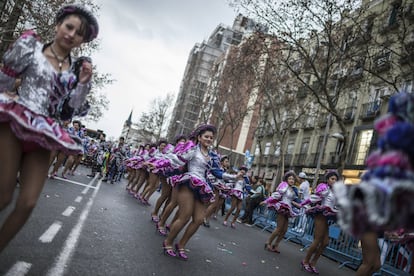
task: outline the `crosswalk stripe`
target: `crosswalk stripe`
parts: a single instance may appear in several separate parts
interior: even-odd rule
[[[50,243],[54,238],[61,228],[62,226],[62,222],[58,221],[55,221],[41,236],[39,239],[41,242],[46,243]]]
[[[24,261],[20,261],[16,263],[13,266],[4,276],[21,276],[26,275],[29,271],[32,265],[31,263],[23,262]]]
[[[68,206],[62,214],[63,216],[67,216],[67,217],[71,215],[76,208],[72,206]]]

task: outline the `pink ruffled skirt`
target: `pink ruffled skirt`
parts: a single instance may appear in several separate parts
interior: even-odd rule
[[[173,187],[179,187],[183,185],[188,187],[191,191],[192,190],[196,199],[199,200],[204,203],[210,203],[214,202],[215,198],[215,195],[212,187],[205,181],[204,181],[197,177],[187,174],[181,174],[183,175],[178,175],[171,178],[171,180]]]
[[[234,190],[232,189],[229,193],[230,196],[233,196],[239,199],[239,200],[243,200],[244,198],[244,194],[243,192],[238,190]]]
[[[214,188],[218,190],[219,196],[220,198],[224,198],[225,199],[229,197],[230,196],[231,188],[226,187],[225,185],[222,185],[218,184],[220,185],[215,185]]]
[[[314,216],[318,214],[321,214],[326,217],[330,220],[336,220],[337,215],[337,211],[334,210],[327,206],[315,205],[317,206],[312,207],[307,210],[306,209],[306,214],[310,216]]]
[[[299,215],[298,213],[295,213],[289,205],[283,202],[279,201],[275,199],[267,199],[266,202],[268,209],[274,210],[279,214],[289,217],[295,217]]]
[[[82,154],[83,151],[82,142],[77,136],[70,135],[66,130],[62,128],[60,124],[52,118],[37,114],[3,94],[0,93],[0,123],[8,123],[10,127],[18,139],[22,140],[24,149],[32,150],[38,147],[44,148],[50,150],[58,150],[70,155]]]

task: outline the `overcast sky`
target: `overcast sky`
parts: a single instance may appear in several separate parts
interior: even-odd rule
[[[101,8],[99,16],[101,47],[100,51],[93,56],[93,60],[101,73],[110,73],[116,81],[113,85],[108,86],[104,91],[109,100],[109,109],[98,123],[87,123],[89,128],[98,128],[104,130],[110,137],[119,138],[123,124],[133,108],[133,121],[137,122],[140,112],[149,110],[151,100],[168,93],[178,94],[180,84],[188,57],[191,49],[195,43],[199,43],[206,39],[220,23],[232,26],[236,13],[228,4],[226,0],[97,0]]]

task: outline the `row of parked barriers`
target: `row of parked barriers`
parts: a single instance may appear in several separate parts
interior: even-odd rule
[[[355,269],[362,263],[362,252],[359,240],[341,230],[337,224],[331,223],[329,227],[329,244],[324,252],[325,256],[334,260],[340,263],[339,268],[345,266]],[[410,275],[412,254],[405,245],[392,242],[386,239],[378,239],[381,255],[382,268],[376,275]],[[301,251],[303,251],[312,244],[313,238],[314,225],[312,217],[304,215],[289,220],[289,229],[285,236],[285,240],[294,242],[302,245]],[[256,209],[254,216],[254,225],[263,229],[261,230],[272,232],[276,227],[276,219],[277,213],[263,206]]]

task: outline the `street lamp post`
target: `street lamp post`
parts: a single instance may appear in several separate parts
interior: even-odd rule
[[[183,123],[179,120],[177,120],[176,123],[180,126],[180,130],[179,135],[182,135],[184,131],[184,127]]]
[[[322,147],[319,152],[317,163],[314,180],[313,181],[312,187],[316,187],[319,177],[319,172],[323,155],[324,155],[325,149],[326,144],[329,133],[330,125],[333,118],[331,117],[333,117],[331,113],[330,112],[327,118],[327,123],[325,127],[322,144]],[[340,72],[342,68],[343,54],[345,50],[346,45],[342,45],[340,49],[340,55],[338,65],[339,70]],[[337,93],[338,93],[339,80],[338,78],[335,82],[334,90],[333,88],[334,97],[336,97],[336,102],[338,97]],[[342,138],[343,140],[343,135]]]
[[[312,187],[316,187],[319,177],[319,172],[323,155],[324,155],[326,145],[329,137],[334,138],[340,141],[344,141],[344,136],[340,133],[335,133],[331,135],[329,135],[329,123],[330,125],[332,119],[332,115],[330,113],[327,118],[327,124],[325,128],[322,144],[322,146],[319,152],[316,169],[315,174],[315,178],[314,176]],[[343,145],[341,145],[337,152],[338,155],[341,155],[344,149],[343,150]]]
[[[319,177],[319,173],[321,165],[321,163],[325,150],[326,143],[327,141],[330,124],[332,119],[332,115],[330,113],[327,117],[327,121],[324,132],[321,148],[319,151],[317,163],[313,181],[312,186],[313,188],[316,187]]]

